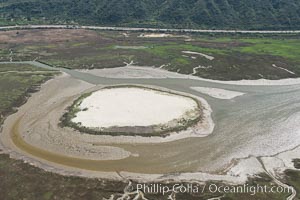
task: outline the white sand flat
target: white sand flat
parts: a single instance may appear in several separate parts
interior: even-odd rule
[[[197,103],[191,98],[150,89],[138,88],[137,87],[131,88],[123,87],[125,88],[114,88],[99,90],[83,100],[80,106],[81,110],[88,109],[85,111],[80,111],[72,121],[77,123],[80,122],[83,126],[90,127],[100,127],[123,126],[146,126],[164,124],[174,119],[178,119],[184,116],[186,112],[191,111],[197,108]]]

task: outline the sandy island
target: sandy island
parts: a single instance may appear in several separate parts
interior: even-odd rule
[[[197,102],[190,98],[164,92],[144,88],[132,87],[123,87],[119,88],[112,88],[99,90],[93,93],[82,101],[79,107],[81,110],[72,121],[79,123],[87,127],[100,127],[123,126],[148,126],[168,123],[171,120],[183,118],[187,115],[195,112],[198,107]]]
[[[111,135],[108,133],[114,133],[118,135],[165,136],[170,132],[174,131],[178,132],[196,124],[202,119],[202,106],[200,101],[190,97],[155,89],[145,87],[129,86],[124,85],[122,86],[117,86],[104,88],[94,92],[82,99],[82,97],[75,101],[75,105],[70,108],[70,117],[63,118],[72,120],[63,120],[64,124],[69,125],[83,132],[91,133],[92,129],[94,134],[102,134]],[[73,115],[75,111],[75,118]]]

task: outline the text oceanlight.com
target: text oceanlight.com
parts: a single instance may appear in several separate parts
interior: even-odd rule
[[[247,184],[239,185],[229,185],[211,184],[207,184],[203,185],[199,184],[176,184],[167,186],[162,184],[156,183],[151,184],[137,184],[136,189],[137,191],[141,191],[145,194],[162,194],[164,195],[172,193],[187,193],[191,194],[202,193],[225,194],[246,194],[255,195],[259,193],[292,193],[294,188],[292,187],[284,187],[276,185],[272,186],[273,185],[255,185],[255,186]]]

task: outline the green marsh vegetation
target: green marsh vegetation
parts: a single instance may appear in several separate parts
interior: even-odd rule
[[[38,89],[39,85],[53,77],[57,72],[53,71],[50,71],[25,64],[0,64],[0,122],[4,122],[3,121],[7,115],[15,111],[15,108],[19,106],[25,102],[30,93],[34,92]]]
[[[8,37],[7,42],[0,45],[4,50],[0,51],[1,61],[18,60],[38,60],[56,67],[63,67],[71,69],[97,69],[119,67],[124,66],[132,61],[136,66],[150,66],[159,67],[163,66],[162,69],[196,76],[204,78],[224,80],[258,79],[262,78],[269,79],[294,78],[300,76],[300,60],[299,56],[300,48],[300,36],[295,34],[287,35],[269,35],[257,34],[253,35],[249,34],[238,34],[234,35],[230,34],[173,34],[174,37],[165,37],[155,38],[139,37],[143,32],[127,32],[125,37],[124,32],[110,31],[72,30],[68,29],[63,31],[51,30],[28,30],[8,31],[0,32],[0,35]],[[200,55],[183,53],[183,51],[191,51],[207,55],[215,58],[210,60]],[[50,35],[51,42],[46,39],[45,35]],[[12,49],[13,55],[4,49]],[[32,38],[38,38],[38,41],[31,39]],[[279,68],[272,66],[277,65]],[[28,42],[23,43],[24,40]]]

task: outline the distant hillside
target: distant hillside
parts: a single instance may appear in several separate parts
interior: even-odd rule
[[[0,25],[17,24],[34,24],[49,23],[56,24],[68,23],[92,25],[102,25],[162,27],[187,28],[232,29],[238,28],[241,29],[300,29],[300,0],[0,0]]]

